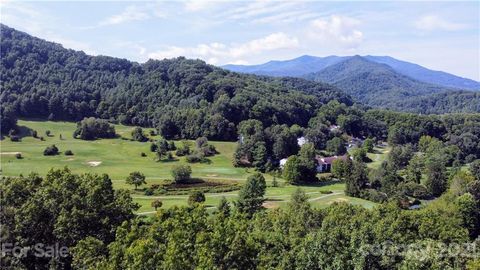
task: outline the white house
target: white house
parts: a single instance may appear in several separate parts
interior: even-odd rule
[[[282,158],[284,159],[281,159],[279,163],[281,169],[282,168],[283,169],[288,159],[286,158]]]
[[[304,137],[300,137],[298,138],[297,139],[297,143],[299,147],[300,145],[300,147],[306,143],[308,142],[306,138]]]
[[[340,129],[341,128],[337,125],[330,125],[329,128],[329,130],[333,132],[334,131],[336,131]]]

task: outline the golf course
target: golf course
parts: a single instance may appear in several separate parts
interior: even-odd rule
[[[208,181],[229,181],[240,184],[256,171],[251,168],[241,168],[232,166],[232,157],[236,147],[236,142],[223,142],[209,141],[219,151],[216,155],[208,158],[209,162],[197,163],[187,163],[184,157],[176,157],[171,161],[157,161],[155,153],[150,151],[150,142],[139,142],[130,140],[133,126],[115,125],[115,130],[119,137],[112,139],[101,139],[90,141],[74,139],[72,135],[76,127],[76,123],[26,120],[19,120],[18,125],[20,129],[20,141],[14,142],[6,137],[2,138],[1,145],[1,175],[6,176],[28,175],[32,171],[44,176],[50,168],[62,168],[66,166],[74,173],[87,173],[108,174],[112,180],[114,188],[131,190],[133,199],[141,206],[137,214],[153,214],[154,210],[151,206],[152,201],[158,199],[162,201],[164,207],[187,204],[188,194],[164,194],[147,196],[141,190],[152,185],[161,184],[171,179],[171,169],[177,164],[189,164],[192,169],[192,177]],[[334,202],[348,202],[371,208],[375,203],[357,198],[348,197],[344,195],[344,183],[328,181],[314,186],[300,186],[308,195],[313,206],[318,207],[325,207]],[[272,208],[281,207],[284,203],[289,201],[291,194],[299,187],[286,184],[279,176],[276,180],[278,184],[275,188],[272,184],[273,176],[265,173],[267,184],[265,207]],[[238,190],[226,192],[206,193],[205,205],[213,209],[223,196],[230,201],[235,200]],[[132,171],[139,171],[145,175],[147,184],[135,191],[133,186],[126,184],[125,179]],[[46,147],[55,144],[59,150],[59,155],[49,156],[44,156],[43,152]],[[378,162],[386,157],[384,153],[372,155],[372,159]],[[150,136],[150,129],[144,129],[145,133],[154,140],[160,136]],[[30,136],[33,130],[37,131],[37,139]],[[64,155],[67,150],[73,151],[73,155]],[[178,146],[182,141],[174,141]]]

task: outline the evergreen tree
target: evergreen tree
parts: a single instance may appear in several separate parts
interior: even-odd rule
[[[249,217],[253,216],[255,212],[262,208],[262,205],[264,201],[263,197],[265,193],[266,188],[266,184],[265,179],[263,175],[259,173],[255,173],[247,178],[246,182],[242,188],[239,193],[238,198],[236,205],[239,212],[244,213]]]

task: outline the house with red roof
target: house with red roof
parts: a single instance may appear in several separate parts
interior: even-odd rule
[[[326,157],[316,156],[317,166],[317,172],[319,173],[330,172],[332,167],[333,162],[338,159],[344,160],[348,160],[346,159],[350,158],[346,155],[342,155],[344,156],[334,156]]]

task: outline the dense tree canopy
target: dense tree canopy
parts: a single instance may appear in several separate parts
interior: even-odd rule
[[[204,206],[198,205],[190,207],[175,207],[162,211],[149,222],[136,222],[126,223],[117,230],[117,240],[108,246],[88,239],[91,249],[86,249],[87,241],[82,241],[82,247],[73,259],[92,268],[123,269],[128,268],[145,269],[352,269],[431,269],[438,265],[443,267],[433,269],[461,269],[469,262],[473,262],[472,253],[442,253],[439,245],[473,244],[469,239],[468,230],[463,225],[462,213],[452,203],[442,211],[427,209],[416,211],[404,211],[392,204],[380,206],[370,210],[357,206],[336,203],[325,209],[315,209],[310,206],[307,195],[300,190],[296,190],[286,207],[270,211],[256,212],[251,219],[236,211],[228,215],[221,211],[210,216]],[[421,259],[410,254],[423,247],[430,251],[422,253]],[[85,250],[107,251],[86,256]],[[468,200],[462,200],[458,204],[467,204]]]
[[[67,168],[58,170],[52,170],[44,177],[33,174],[26,177],[4,178],[0,183],[0,190],[2,190],[0,215],[2,226],[2,243],[16,243],[21,247],[27,247],[41,243],[48,247],[56,244],[70,248],[74,247],[83,238],[91,236],[106,244],[114,240],[116,227],[134,217],[133,211],[138,209],[127,192],[121,190],[113,191],[112,182],[107,175],[84,174],[80,175],[72,174]],[[28,253],[26,257],[6,257],[6,260],[2,259],[2,266],[15,266],[26,269],[46,269],[47,265],[61,269],[67,269],[71,258],[71,253],[66,257],[49,258],[35,257],[33,253]]]
[[[167,139],[174,138],[186,138],[195,139],[202,136],[217,140],[236,140],[236,125],[245,119],[259,119],[266,128],[275,124],[298,124],[304,126],[320,105],[334,99],[351,104],[350,98],[332,86],[294,78],[278,79],[237,74],[209,65],[199,60],[188,60],[182,57],[174,59],[158,61],[150,60],[143,64],[134,63],[127,60],[103,56],[89,56],[81,52],[65,49],[60,45],[35,38],[1,24],[1,59],[0,70],[2,75],[0,101],[7,114],[3,120],[6,124],[5,130],[14,122],[14,114],[23,117],[42,117],[54,120],[80,120],[86,117],[96,117],[133,125],[158,127],[161,135]]]
[[[98,119],[91,117],[89,118],[85,118],[81,121],[77,123],[77,128],[74,132],[73,137],[85,140],[93,140],[99,138],[111,138],[115,137],[115,129],[113,125],[109,124],[106,120]]]

